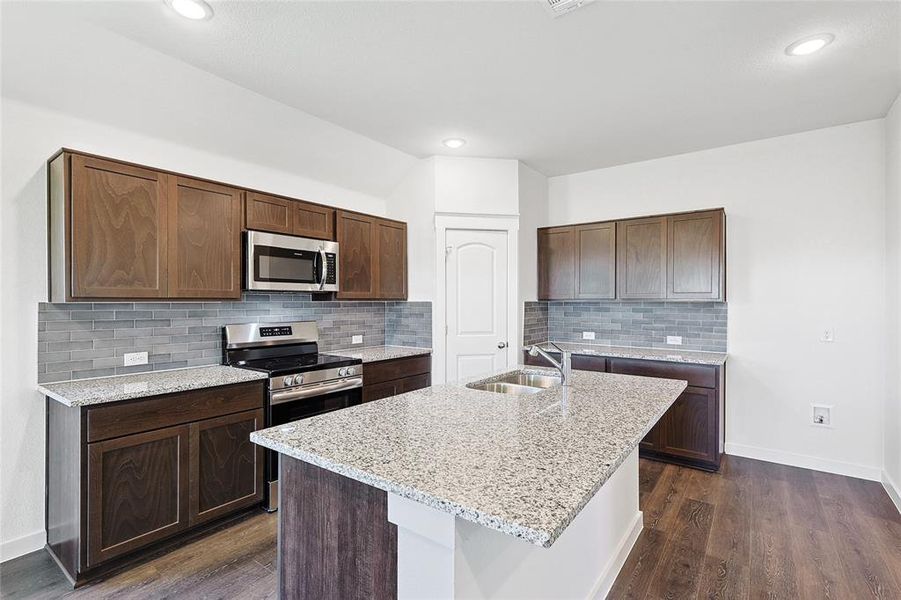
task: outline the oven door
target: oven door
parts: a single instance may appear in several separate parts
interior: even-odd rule
[[[343,380],[336,383],[319,384],[270,393],[267,418],[267,426],[277,426],[362,403],[362,376]],[[268,495],[267,508],[271,512],[277,509],[278,503],[277,483],[278,477],[278,452],[267,451],[266,478]]]
[[[247,232],[245,261],[246,276],[245,289],[252,290],[315,291],[337,291],[337,280],[335,270],[337,262],[337,244],[332,242],[254,231]]]

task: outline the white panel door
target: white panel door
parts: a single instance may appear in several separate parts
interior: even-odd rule
[[[446,231],[446,255],[447,365],[447,380],[451,381],[483,374],[506,366],[509,348],[507,326],[507,232],[501,231],[450,230]]]

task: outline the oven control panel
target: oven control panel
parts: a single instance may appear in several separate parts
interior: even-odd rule
[[[260,337],[266,337],[289,336],[293,334],[293,330],[291,326],[273,326],[271,327],[259,327],[259,333]]]

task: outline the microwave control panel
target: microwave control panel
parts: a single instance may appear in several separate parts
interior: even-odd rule
[[[332,253],[326,253],[326,261],[325,284],[334,284],[337,282],[336,277],[336,254]]]

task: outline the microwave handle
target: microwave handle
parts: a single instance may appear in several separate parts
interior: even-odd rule
[[[319,284],[319,289],[322,290],[326,282],[327,264],[326,259],[327,259],[325,250],[321,246],[319,249],[320,263]]]

